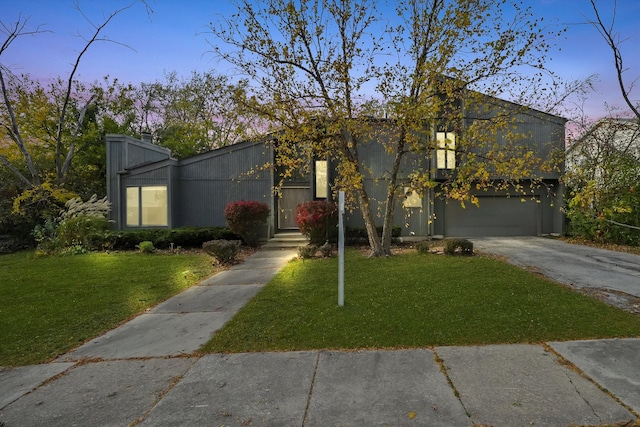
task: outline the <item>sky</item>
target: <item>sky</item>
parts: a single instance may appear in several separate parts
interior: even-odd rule
[[[188,77],[192,71],[202,72],[212,70],[224,75],[228,69],[211,54],[209,25],[234,11],[230,1],[212,0],[147,0],[151,13],[139,2],[113,19],[103,33],[116,43],[94,44],[83,58],[76,76],[80,80],[91,82],[107,75],[122,82],[151,82],[162,79],[164,73],[175,71],[179,76]],[[0,0],[0,21],[6,26],[22,18],[29,17],[28,29],[35,29],[39,24],[45,32],[17,39],[0,57],[0,63],[17,74],[26,73],[38,79],[67,77],[72,69],[72,64],[85,42],[78,34],[91,35],[91,27],[74,6],[74,0]],[[559,51],[552,53],[549,68],[568,80],[583,79],[593,74],[600,75],[594,91],[584,105],[585,112],[592,118],[605,115],[605,105],[615,108],[625,108],[617,84],[612,53],[594,27],[584,23],[594,17],[589,0],[521,0],[526,5],[530,5],[536,15],[544,18],[544,22],[568,26],[564,39],[558,40]],[[625,41],[621,46],[626,68],[625,77],[629,82],[640,77],[640,0],[617,0],[615,27]],[[131,4],[130,0],[76,0],[88,19],[100,24],[115,9]],[[597,0],[605,22],[611,22],[613,0]],[[640,88],[632,93],[632,99],[640,99]]]

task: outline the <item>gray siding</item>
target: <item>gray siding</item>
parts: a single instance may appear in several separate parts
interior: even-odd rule
[[[365,176],[364,184],[367,190],[377,226],[382,226],[384,213],[386,208],[386,202],[390,173],[393,166],[394,154],[386,151],[384,145],[379,142],[398,139],[397,129],[388,124],[381,124],[382,130],[376,131],[376,136],[379,140],[371,141],[371,140],[360,143],[358,153],[360,161],[363,166],[362,171]],[[394,208],[393,226],[401,226],[403,236],[415,235],[419,236],[428,234],[429,200],[428,194],[423,195],[422,208],[403,208],[404,196],[400,190],[396,197]],[[403,188],[403,183],[407,183],[409,174],[419,168],[426,169],[428,164],[426,157],[407,152],[403,157],[398,175],[397,182]],[[355,211],[346,215],[346,225],[351,227],[364,228],[364,222],[359,211]]]
[[[176,187],[176,226],[225,226],[224,209],[229,202],[241,200],[254,200],[266,202],[274,215],[274,199],[272,190],[273,184],[270,169],[264,166],[273,162],[273,154],[269,145],[260,143],[243,143],[191,158],[179,163],[175,181]],[[273,217],[269,222],[269,230],[273,230]]]
[[[123,227],[122,215],[124,207],[123,178],[128,170],[144,164],[149,164],[163,160],[170,159],[170,150],[123,135],[119,135],[107,134],[106,139],[107,192],[107,197],[111,204],[112,209],[109,215],[109,218],[115,228],[120,229]]]

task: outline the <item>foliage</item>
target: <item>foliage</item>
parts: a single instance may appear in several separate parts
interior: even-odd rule
[[[18,196],[14,199],[12,213],[18,215],[31,221],[35,224],[49,218],[53,218],[57,217],[68,201],[77,196],[63,188],[49,182],[46,182],[40,185],[35,186],[25,190]]]
[[[640,143],[640,129],[634,120],[616,119],[603,119],[585,131],[584,136],[571,147],[568,153],[565,181],[569,189],[565,211],[569,222],[568,230],[572,235],[596,241],[640,246],[640,192],[637,187],[640,180],[640,158],[636,157],[635,151]]]
[[[315,257],[316,254],[318,250],[318,246],[314,244],[310,244],[298,247],[298,257],[302,259],[309,259]]]
[[[101,244],[105,249],[122,250],[133,250],[139,242],[145,240],[152,241],[155,247],[159,249],[167,249],[171,247],[194,248],[201,248],[203,243],[211,240],[222,239],[233,240],[239,237],[226,228],[220,227],[196,227],[192,228],[162,229],[152,229],[113,231],[109,231],[105,233]]]
[[[145,100],[142,115],[153,117],[153,121],[146,121],[149,131],[154,135],[156,144],[169,148],[175,157],[182,158],[239,142],[247,138],[250,134],[249,123],[257,124],[254,118],[245,116],[239,104],[244,97],[246,82],[232,83],[230,76],[209,72],[200,73],[193,71],[189,79],[179,79],[175,72],[165,74],[164,79],[150,84],[142,84],[138,91],[140,98]]]
[[[637,336],[640,332],[640,317],[631,314],[516,267],[489,257],[448,257],[407,253],[372,262],[355,250],[347,250],[345,264],[345,306],[338,307],[336,287],[326,285],[338,282],[338,262],[336,258],[294,261],[286,265],[280,273],[206,344],[203,350],[209,352],[284,351],[323,349],[402,348],[461,345],[480,345],[504,343],[523,343]]]
[[[206,242],[203,243],[202,247],[205,252],[215,258],[218,263],[223,264],[228,264],[234,261],[239,251],[241,244],[241,240],[228,240],[220,239]]]
[[[368,237],[366,228],[350,227],[345,227],[345,241],[349,244],[359,244],[362,240],[366,240]],[[392,237],[396,238],[401,236],[402,228],[399,226],[392,226]],[[382,237],[383,230],[383,226],[376,226],[375,228],[378,235]]]
[[[225,208],[224,215],[229,227],[232,232],[241,236],[245,244],[251,246],[257,244],[258,232],[261,226],[265,224],[269,216],[270,210],[267,204],[263,202],[253,201],[246,201],[242,200],[229,203]]]
[[[329,242],[328,241],[317,249],[320,252],[321,256],[326,258],[331,257],[331,256],[333,252],[333,245]]]
[[[108,221],[106,218],[86,215],[78,215],[70,218],[63,219],[57,226],[57,237],[59,244],[63,247],[69,247],[75,245],[81,246],[88,250],[102,249],[101,242],[105,233],[108,228]]]
[[[154,252],[155,248],[152,241],[141,241],[137,246],[137,247],[141,253],[144,253],[149,254]]]
[[[37,224],[33,230],[33,235],[38,245],[39,254],[46,254],[61,253],[66,255],[85,253],[89,250],[101,248],[101,243],[108,226],[107,214],[110,209],[110,203],[106,201],[106,197],[100,200],[94,195],[88,201],[84,202],[79,198],[72,198],[65,203],[65,207],[58,216],[46,218],[43,224]],[[25,202],[19,198],[15,201]]]
[[[338,212],[337,205],[330,201],[318,200],[316,201],[308,201],[297,206],[295,212],[295,220],[301,232],[310,239],[310,243],[318,245],[330,240],[334,240],[338,218]]]
[[[428,240],[422,240],[424,241],[417,242],[414,246],[414,247],[418,253],[424,253],[422,254],[430,253],[432,246],[432,242]]]
[[[0,366],[14,366],[44,363],[115,327],[187,288],[213,273],[209,257],[202,254],[144,256],[135,252],[117,253],[92,253],[79,257],[65,258],[63,262],[56,258],[35,258],[31,250],[0,256],[0,276],[2,280],[0,295],[2,306],[0,313]]]
[[[111,203],[108,201],[106,195],[103,199],[98,199],[96,194],[93,194],[88,200],[83,202],[81,198],[77,197],[69,200],[65,203],[65,210],[61,213],[60,218],[63,220],[69,219],[81,216],[97,218],[106,218],[111,208]]]
[[[444,240],[444,253],[448,255],[473,255],[473,243],[467,239],[459,238],[448,238]]]

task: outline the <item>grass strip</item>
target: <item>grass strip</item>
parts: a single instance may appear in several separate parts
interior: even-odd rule
[[[337,259],[296,260],[287,266],[202,349],[206,352],[242,352],[323,349],[398,348],[455,345],[475,345],[640,336],[640,316],[626,312],[510,265],[488,257],[452,257],[412,253],[393,256],[385,259],[369,259],[354,250],[349,250],[345,262],[345,307],[337,306]]]

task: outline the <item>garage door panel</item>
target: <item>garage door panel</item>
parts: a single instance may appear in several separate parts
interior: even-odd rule
[[[466,237],[477,236],[514,236],[535,235],[539,234],[539,225],[538,204],[532,200],[522,201],[518,198],[496,197],[479,197],[480,207],[468,203],[464,209],[458,202],[449,202],[445,207],[445,235],[450,236]]]

